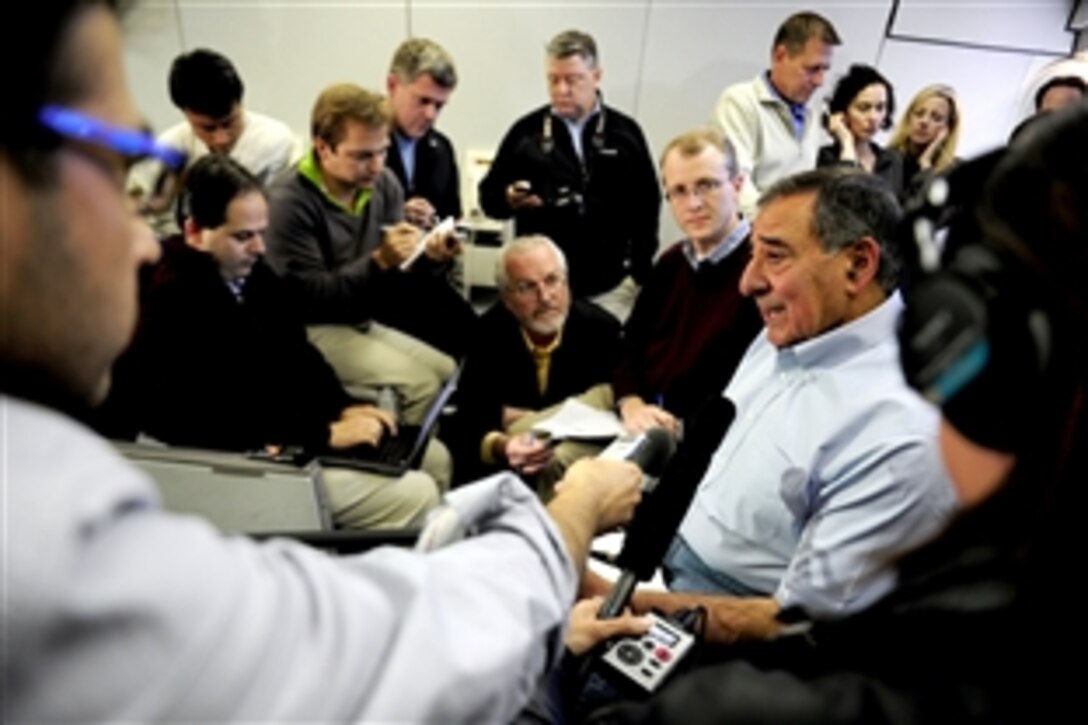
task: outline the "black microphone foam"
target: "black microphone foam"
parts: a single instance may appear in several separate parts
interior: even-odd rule
[[[653,427],[639,435],[634,444],[624,457],[624,460],[630,461],[639,466],[645,476],[657,478],[662,475],[673,455],[676,447],[673,436],[665,429],[660,427]]]
[[[644,496],[626,533],[623,547],[615,563],[620,569],[631,572],[641,581],[649,580],[661,562],[684,517],[705,474],[711,459],[724,437],[735,416],[735,406],[728,398],[716,397],[704,404],[685,426],[685,437],[661,475],[660,482],[653,492]]]

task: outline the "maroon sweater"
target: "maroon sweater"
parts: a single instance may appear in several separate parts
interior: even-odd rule
[[[614,390],[617,401],[627,395],[638,395],[646,402],[659,404],[678,417],[685,417],[696,410],[700,402],[723,391],[737,365],[762,325],[755,303],[739,294],[739,280],[751,253],[746,239],[743,244],[716,263],[703,262],[694,270],[683,251],[683,243],[676,243],[660,257],[639,295],[624,332],[623,353],[614,378]]]

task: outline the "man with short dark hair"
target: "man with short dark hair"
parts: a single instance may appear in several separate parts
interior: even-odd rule
[[[185,205],[189,213],[183,224],[183,234],[165,239],[163,256],[143,297],[140,325],[117,382],[134,407],[133,424],[141,432],[167,444],[244,452],[272,446],[298,445],[313,453],[377,445],[383,437],[397,435],[397,421],[393,413],[350,398],[318,351],[307,341],[306,331],[280,281],[263,260],[268,222],[267,200],[260,182],[236,162],[218,154],[199,159],[186,173]],[[324,469],[322,479],[335,522],[345,528],[398,528],[423,525],[425,515],[439,502],[439,488],[448,488],[450,475],[449,455],[437,441],[429,447],[421,468],[396,478],[343,469]]]
[[[854,170],[826,168],[785,178],[765,193],[752,230],[752,255],[740,282],[741,292],[755,301],[766,329],[754,339],[723,394],[736,404],[736,418],[712,459],[663,565],[670,593],[638,592],[635,609],[707,606],[709,638],[721,642],[772,637],[780,631],[779,612],[797,607],[812,616],[834,618],[866,608],[894,587],[894,558],[937,533],[953,510],[954,498],[936,449],[938,412],[907,386],[898,363],[896,327],[903,304],[896,289],[899,261],[892,242],[899,206],[878,178]]]
[[[631,310],[637,290],[649,271],[656,251],[660,194],[650,153],[641,129],[635,120],[604,104],[599,91],[602,71],[595,41],[588,34],[572,30],[558,34],[546,48],[546,74],[551,103],[520,118],[507,133],[479,190],[481,206],[489,216],[499,219],[514,217],[518,236],[540,234],[550,238],[565,252],[570,268],[570,285],[575,298],[592,300],[623,322]]]
[[[1057,110],[1066,106],[1080,102],[1088,92],[1088,84],[1083,77],[1071,75],[1053,77],[1040,86],[1035,96],[1035,111],[1039,112]]]
[[[191,163],[208,153],[226,155],[237,161],[265,184],[297,158],[299,151],[296,137],[287,125],[276,119],[243,108],[244,84],[230,60],[221,54],[209,49],[197,49],[178,56],[172,64],[168,81],[171,100],[186,119],[159,135],[159,141],[187,153]],[[130,193],[154,204],[152,182],[157,169],[153,166],[137,166],[129,181]],[[154,220],[159,233],[178,232],[172,209],[153,209],[163,213]]]
[[[449,494],[452,510],[468,513],[472,503],[490,502],[478,535],[429,554],[389,548],[339,559],[280,538],[260,545],[244,537],[225,537],[201,519],[164,512],[152,481],[77,419],[108,388],[111,364],[132,333],[137,311],[137,267],[156,260],[158,246],[123,194],[127,165],[147,153],[176,169],[184,160],[146,134],[125,82],[120,27],[105,3],[90,0],[54,0],[48,3],[0,5],[0,27],[24,26],[18,43],[0,44],[0,67],[21,67],[7,83],[0,118],[0,256],[9,275],[0,287],[0,428],[4,502],[0,541],[3,581],[0,719],[6,722],[509,722],[528,698],[531,687],[560,651],[563,625],[593,535],[628,521],[639,498],[641,475],[632,463],[587,460],[572,468],[547,509],[510,473]]]
[[[452,59],[446,50],[432,40],[421,38],[413,38],[403,42],[394,53],[386,83],[392,114],[392,143],[387,163],[402,185],[406,198],[404,206],[405,219],[425,229],[448,217],[459,219],[462,214],[459,173],[454,150],[448,138],[433,126],[455,88],[458,80]]]
[[[433,235],[426,242],[420,229],[404,221],[404,190],[384,163],[390,148],[389,132],[391,113],[386,98],[350,83],[326,87],[315,103],[311,119],[312,150],[270,187],[269,263],[292,287],[311,337],[351,393],[362,395],[376,387],[391,386],[400,393],[408,422],[419,423],[442,383],[452,374],[465,343],[464,337],[476,316],[466,302],[449,288],[442,275],[460,248],[452,234]]]
[[[703,400],[722,391],[761,324],[755,306],[741,295],[737,286],[749,256],[750,223],[739,215],[738,195],[744,179],[738,170],[732,144],[713,129],[697,129],[670,140],[661,156],[661,173],[666,201],[686,238],[662,253],[641,292],[624,329],[622,355],[612,384],[619,414],[628,430],[639,433],[657,425],[678,433],[678,422],[696,411]]]
[[[773,40],[770,68],[752,80],[730,86],[722,93],[714,112],[714,121],[735,146],[739,170],[747,179],[741,191],[741,210],[749,219],[753,215],[761,192],[776,181],[797,172],[815,168],[820,136],[819,113],[808,104],[812,96],[823,84],[825,75],[831,66],[833,48],[841,43],[838,33],[828,19],[812,12],[801,12],[790,16],[780,25]]]

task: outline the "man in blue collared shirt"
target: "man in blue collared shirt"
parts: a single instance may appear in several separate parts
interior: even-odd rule
[[[714,594],[637,593],[635,609],[657,607],[668,611],[701,603],[709,609],[708,637],[720,642],[773,635],[779,630],[778,612],[791,608],[830,618],[867,607],[894,587],[893,559],[938,532],[952,510],[954,499],[936,448],[938,412],[906,386],[899,367],[895,329],[902,303],[895,289],[898,264],[887,245],[899,212],[895,200],[869,176],[848,170],[822,169],[787,178],[766,192],[752,229],[752,257],[740,281],[741,292],[755,300],[766,328],[753,342],[724,393],[737,405],[737,418],[715,453],[665,563],[666,580],[673,591]]]
[[[840,44],[840,38],[831,22],[816,13],[802,11],[787,18],[778,29],[773,42],[770,69],[751,80],[730,86],[722,94],[714,110],[714,121],[736,147],[739,170],[747,179],[741,190],[741,209],[747,215],[753,215],[761,191],[780,179],[794,173],[814,168],[820,140],[816,112],[808,106],[810,99],[823,84],[825,75],[831,64],[833,47]]]
[[[392,115],[392,144],[387,159],[388,168],[395,174],[405,192],[404,213],[407,220],[420,227],[429,229],[446,217],[461,218],[462,210],[459,175],[455,152],[449,139],[433,126],[455,89],[458,79],[453,60],[449,53],[434,41],[423,38],[412,38],[403,42],[395,51],[386,81]]]

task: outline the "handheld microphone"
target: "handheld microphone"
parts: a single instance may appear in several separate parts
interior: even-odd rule
[[[477,485],[460,488],[444,497],[443,504],[431,511],[416,543],[416,551],[426,552],[439,549],[466,538],[480,522],[493,515],[500,504],[501,490],[493,486]],[[671,435],[663,428],[653,428],[639,436],[622,457],[638,465],[646,477],[656,477],[664,470],[674,451],[674,442]]]
[[[626,533],[623,547],[615,561],[622,573],[598,613],[598,619],[618,617],[629,602],[637,581],[648,581],[661,562],[684,517],[705,474],[711,459],[724,437],[735,416],[735,406],[728,398],[715,397],[703,405],[686,426],[686,438],[661,474],[661,485],[643,498]]]
[[[675,439],[666,429],[659,427],[653,427],[638,435],[623,455],[622,460],[633,462],[642,470],[644,478],[643,491],[647,492],[652,490],[674,454],[676,447]]]

